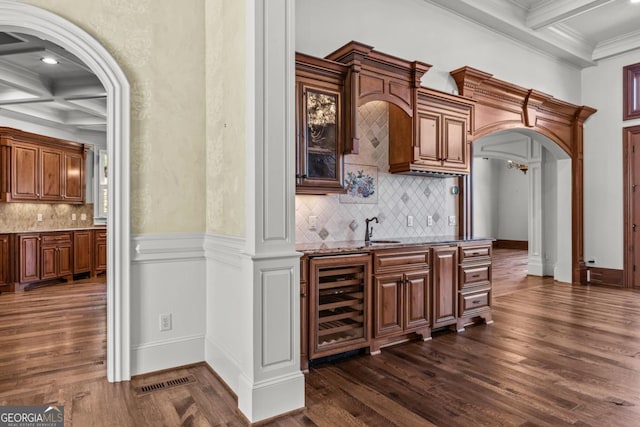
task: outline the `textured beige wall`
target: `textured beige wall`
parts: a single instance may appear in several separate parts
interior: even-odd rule
[[[243,1],[233,0],[206,0],[206,66],[207,120],[207,232],[237,236],[244,236],[245,204],[244,196],[245,156],[245,83],[245,7]]]
[[[92,35],[106,47],[123,69],[131,85],[131,217],[132,233],[205,232],[205,172],[206,168],[205,151],[205,93],[204,0],[175,1],[169,0],[24,0],[29,3],[51,11],[71,21]]]

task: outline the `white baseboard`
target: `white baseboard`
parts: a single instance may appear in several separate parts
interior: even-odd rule
[[[132,375],[136,375],[202,362],[204,359],[204,336],[202,335],[187,337],[182,337],[170,340],[162,341],[158,341],[148,344],[140,345],[131,349],[131,367]]]
[[[305,407],[305,379],[301,371],[293,373],[270,379],[265,381],[252,384],[250,380],[244,376],[240,376],[240,388],[238,393],[238,407],[243,414],[254,423]]]
[[[237,396],[239,385],[239,379],[241,376],[242,371],[238,362],[230,353],[213,342],[207,337],[205,337],[205,361]]]

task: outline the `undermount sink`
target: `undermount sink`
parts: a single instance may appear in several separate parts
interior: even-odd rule
[[[369,244],[387,244],[398,243],[402,243],[398,240],[370,240]]]

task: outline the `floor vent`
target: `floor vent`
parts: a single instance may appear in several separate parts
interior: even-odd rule
[[[167,389],[188,384],[197,382],[197,379],[192,375],[183,377],[177,378],[161,382],[137,387],[135,389],[136,394],[139,395],[147,394],[153,392]]]

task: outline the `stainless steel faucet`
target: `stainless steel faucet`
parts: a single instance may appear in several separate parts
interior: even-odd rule
[[[373,232],[373,227],[372,225],[370,229],[369,223],[373,221],[375,221],[375,223],[379,223],[378,219],[377,217],[374,217],[370,218],[366,218],[365,220],[366,224],[365,235],[365,243],[369,243]]]

